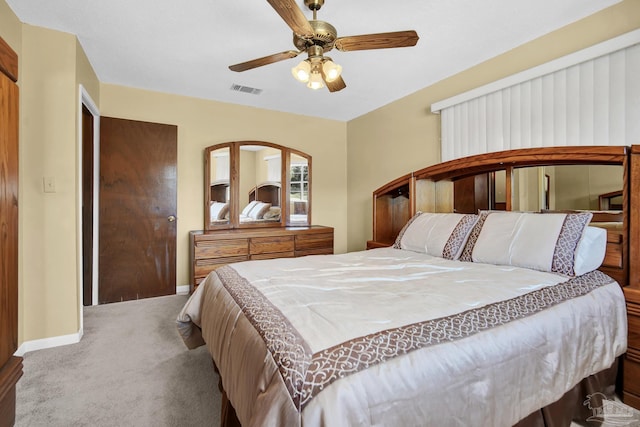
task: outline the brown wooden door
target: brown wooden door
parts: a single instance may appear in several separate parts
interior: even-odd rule
[[[177,126],[102,117],[100,129],[99,257],[99,303],[106,303],[172,294],[176,292],[176,249],[176,188]]]

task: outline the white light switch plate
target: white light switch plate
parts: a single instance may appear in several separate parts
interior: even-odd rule
[[[54,193],[56,192],[55,183],[55,178],[53,177],[43,177],[43,182],[44,192],[47,193]]]

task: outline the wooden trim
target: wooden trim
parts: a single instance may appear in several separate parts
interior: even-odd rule
[[[418,179],[428,179],[436,181],[447,179],[454,180],[481,173],[504,169],[508,166],[518,166],[516,167],[571,164],[622,164],[627,153],[628,147],[620,146],[596,146],[590,147],[577,146],[573,147],[551,147],[524,149],[510,150],[467,157],[433,165],[412,173]]]
[[[414,216],[416,214],[417,210],[416,184],[416,180],[415,177],[411,176],[409,180],[409,198],[410,212],[409,216],[410,218]]]
[[[12,426],[15,421],[16,384],[23,374],[23,369],[22,358],[13,356],[9,360],[0,370],[0,426]]]
[[[629,245],[628,250],[629,282],[629,286],[640,290],[640,146],[635,145],[631,147],[631,152],[629,170],[629,177],[627,181],[629,191],[627,192],[628,196],[623,198],[623,202],[628,202],[628,217],[624,227],[628,227],[628,234]]]
[[[406,185],[412,177],[411,172],[398,178],[384,185],[377,189],[372,193],[376,194],[382,194],[401,186]]]
[[[512,211],[513,207],[513,172],[514,168],[511,166],[507,166],[505,169],[505,203],[507,211]]]
[[[18,82],[18,57],[15,51],[0,37],[0,71],[8,77],[14,82]]]

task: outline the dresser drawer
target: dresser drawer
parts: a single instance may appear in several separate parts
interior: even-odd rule
[[[243,238],[241,239],[219,240],[206,240],[196,241],[194,251],[195,259],[219,257],[227,257],[241,255],[249,255],[249,239]]]
[[[236,262],[246,261],[250,258],[246,255],[244,256],[226,257],[206,259],[200,259],[195,262],[194,269],[194,275],[196,278],[200,277],[204,277],[217,268],[221,267],[221,266]]]
[[[333,252],[333,233],[313,233],[315,234],[297,235],[295,238],[295,248],[296,252],[301,251],[319,249],[326,249],[330,248]]]
[[[298,250],[294,253],[296,257],[300,257],[310,255],[329,255],[333,254],[333,248],[325,247],[326,248],[321,248],[307,249],[299,251]]]
[[[253,259],[257,259],[253,255],[285,252],[294,252],[294,236],[278,236],[276,237],[263,237],[251,238],[249,249]],[[265,259],[264,257],[259,259]]]

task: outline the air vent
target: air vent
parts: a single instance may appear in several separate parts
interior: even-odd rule
[[[252,94],[257,95],[261,94],[263,90],[262,89],[254,88],[246,86],[236,84],[232,84],[231,88],[230,89],[235,91]]]

